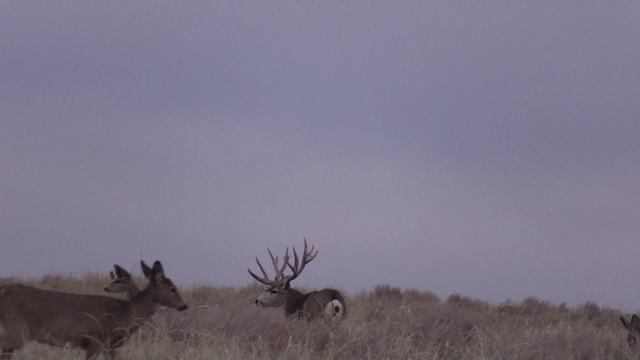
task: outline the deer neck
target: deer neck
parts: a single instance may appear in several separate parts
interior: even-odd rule
[[[132,318],[137,321],[138,320],[145,320],[149,318],[156,312],[159,307],[159,305],[156,293],[152,287],[152,285],[150,285],[131,298],[130,302],[131,304]]]
[[[287,295],[285,302],[285,314],[288,318],[288,316],[295,315],[302,306],[303,303],[307,296],[307,294],[304,294],[297,290],[290,288]]]

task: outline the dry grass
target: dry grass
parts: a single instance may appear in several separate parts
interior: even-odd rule
[[[428,292],[400,289],[383,285],[370,292],[362,292],[347,297],[348,317],[343,323],[308,322],[285,318],[281,309],[258,309],[251,302],[262,289],[258,286],[230,288],[198,286],[180,291],[191,308],[185,312],[162,309],[117,352],[122,358],[131,359],[403,359],[640,359],[640,355],[628,350],[625,331],[618,320],[619,312],[588,303],[573,307],[548,303],[532,297],[519,302],[510,301],[497,305],[454,294],[443,300]],[[44,288],[87,293],[100,293],[109,280],[105,275],[90,274],[80,279],[66,276],[47,276],[38,281],[19,281]],[[14,355],[14,359],[81,359],[85,355],[78,350],[54,348],[32,343]],[[0,283],[15,282],[17,279],[0,279]]]

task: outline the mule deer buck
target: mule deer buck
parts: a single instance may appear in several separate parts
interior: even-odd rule
[[[0,335],[1,359],[10,359],[14,351],[19,349],[27,342],[33,340],[41,343],[59,347],[69,344],[74,348],[84,349],[86,358],[91,359],[104,352],[106,357],[110,359],[116,357],[115,349],[121,346],[133,332],[137,330],[142,323],[152,316],[160,305],[184,311],[187,307],[171,280],[166,278],[161,263],[157,260],[151,269],[141,261],[142,270],[149,283],[147,287],[129,301],[105,296],[68,293],[41,289],[18,284],[0,286],[0,319],[4,328],[4,334]]]
[[[115,293],[126,293],[126,298],[130,300],[141,292],[134,282],[131,274],[126,270],[120,266],[114,263],[114,271],[110,271],[109,275],[112,280],[111,283],[104,288],[104,292]]]
[[[628,333],[627,338],[628,343],[631,348],[636,348],[638,343],[638,338],[640,335],[640,318],[634,314],[633,314],[630,321],[627,321],[624,316],[620,316],[621,321]]]
[[[301,262],[294,246],[294,265],[290,263],[288,248],[285,253],[282,266],[279,266],[278,257],[274,257],[268,248],[276,274],[271,280],[256,256],[256,261],[264,276],[260,277],[248,269],[250,275],[260,283],[267,285],[267,289],[254,301],[256,305],[267,307],[279,307],[283,306],[287,317],[294,316],[311,320],[322,316],[326,319],[343,319],[346,315],[346,303],[341,293],[333,289],[325,289],[304,294],[290,287],[290,282],[298,277],[308,263],[312,261],[318,253],[314,249],[314,245],[309,251],[305,238],[303,255]],[[284,272],[288,265],[293,274],[285,276]]]

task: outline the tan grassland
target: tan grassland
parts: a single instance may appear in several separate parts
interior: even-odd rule
[[[640,359],[640,355],[629,349],[626,342],[626,333],[619,320],[620,310],[603,308],[591,302],[575,306],[557,305],[531,297],[518,302],[510,301],[494,304],[455,294],[443,300],[429,292],[400,289],[381,284],[372,291],[353,294],[347,292],[348,318],[340,323],[328,323],[321,320],[309,322],[285,318],[283,309],[257,309],[252,301],[264,289],[260,286],[228,287],[203,286],[179,287],[181,294],[190,307],[184,313],[163,308],[117,352],[121,359],[292,359],[450,359],[454,360],[475,359]],[[101,291],[109,281],[107,274],[89,274],[82,277],[51,275],[35,280],[0,278],[0,284],[15,282],[25,283],[47,289],[114,296]],[[83,359],[82,351],[31,343],[14,354],[14,359]],[[142,288],[145,284],[142,279],[136,279]]]

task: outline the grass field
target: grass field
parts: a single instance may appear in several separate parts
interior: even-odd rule
[[[411,359],[640,359],[640,354],[628,348],[625,332],[619,320],[620,312],[614,309],[606,309],[590,302],[572,307],[553,304],[531,297],[519,302],[507,301],[501,304],[493,304],[454,294],[443,300],[431,293],[413,290],[403,290],[385,285],[378,286],[373,291],[347,295],[348,317],[342,323],[308,322],[285,318],[282,309],[259,309],[252,302],[263,289],[260,285],[233,288],[208,286],[181,287],[181,294],[190,307],[187,311],[181,312],[163,308],[118,351],[120,358],[128,359]],[[15,282],[26,283],[43,288],[83,293],[105,294],[101,289],[110,281],[106,275],[89,274],[81,277],[50,275],[38,280],[0,279],[0,284]],[[30,344],[14,354],[14,359],[84,359],[84,352],[67,348],[55,348],[35,343]]]

